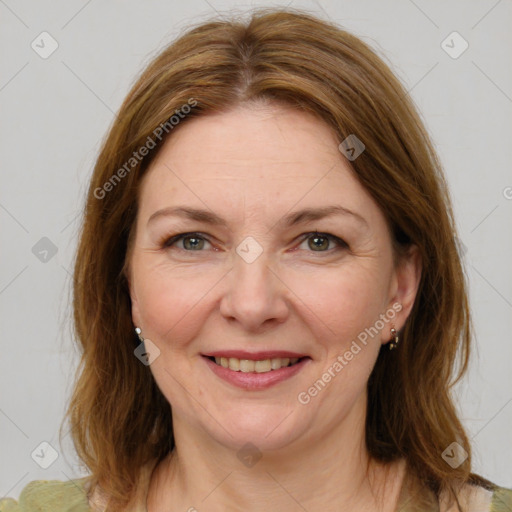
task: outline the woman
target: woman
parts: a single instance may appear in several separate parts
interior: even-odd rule
[[[269,10],[255,13],[248,23],[212,21],[189,31],[153,60],[130,92],[101,151],[90,186],[74,275],[74,307],[76,332],[84,354],[69,413],[74,443],[91,476],[72,482],[31,483],[23,492],[18,505],[6,500],[0,510],[84,510],[173,511],[177,510],[382,511],[506,511],[512,506],[512,492],[471,473],[471,447],[448,390],[464,374],[469,358],[470,322],[463,272],[456,246],[453,216],[440,165],[409,97],[384,63],[360,40],[337,27],[295,10]]]

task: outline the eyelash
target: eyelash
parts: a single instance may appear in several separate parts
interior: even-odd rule
[[[186,238],[196,238],[204,240],[211,243],[209,239],[201,233],[193,232],[188,232],[175,235],[169,238],[163,238],[160,243],[160,246],[165,249],[173,246],[177,242]],[[326,238],[334,242],[339,246],[333,250],[347,249],[349,248],[348,244],[340,238],[332,234],[313,231],[314,232],[305,233],[301,239],[300,244],[312,237]],[[324,251],[308,251],[314,253],[323,253],[332,254],[332,248]],[[179,250],[190,253],[197,252],[204,252],[201,250],[196,251],[179,248]]]

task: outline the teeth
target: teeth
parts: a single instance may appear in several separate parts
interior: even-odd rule
[[[276,370],[280,368],[281,368],[281,359],[279,358],[274,358],[276,359],[271,359],[271,368],[272,370]]]
[[[267,360],[256,361],[254,366],[254,370],[258,373],[261,373],[271,371],[271,360],[267,359]]]
[[[248,372],[254,372],[255,368],[255,361],[251,360],[246,360],[242,359],[241,361],[240,359],[240,371],[245,373]]]
[[[240,360],[235,358],[229,358],[229,369],[236,371],[239,371],[240,369]]]
[[[215,357],[216,364],[234,371],[240,371],[244,373],[254,372],[259,373],[264,373],[292,365],[298,362],[299,358],[277,358],[261,360],[256,361],[252,360],[221,357]]]

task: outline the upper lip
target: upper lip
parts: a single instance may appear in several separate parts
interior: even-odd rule
[[[207,357],[218,357],[233,358],[249,360],[261,360],[277,358],[300,358],[305,357],[308,355],[295,352],[279,350],[280,351],[267,351],[251,352],[243,350],[218,350],[202,354]]]

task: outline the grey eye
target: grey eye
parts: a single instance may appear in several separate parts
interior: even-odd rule
[[[189,236],[183,238],[183,245],[186,250],[200,250],[204,248],[204,245],[205,239],[195,236]]]

